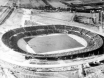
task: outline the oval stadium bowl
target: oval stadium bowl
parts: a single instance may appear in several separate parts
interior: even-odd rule
[[[103,40],[103,36],[100,35],[84,29],[76,27],[63,25],[46,25],[41,26],[35,26],[19,28],[11,30],[10,30],[2,35],[1,41],[2,47],[3,45],[4,50],[0,52],[0,61],[3,66],[8,68],[12,70],[13,71],[15,71],[23,73],[28,72],[26,73],[31,73],[32,76],[33,74],[33,72],[41,72],[46,71],[44,72],[53,71],[62,71],[73,70],[78,69],[78,65],[83,64],[90,63],[97,60],[102,60],[103,50],[104,45]],[[21,74],[24,75],[26,74]]]

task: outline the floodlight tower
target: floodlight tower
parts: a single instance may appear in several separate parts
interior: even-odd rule
[[[77,67],[79,68],[78,73],[80,78],[84,78],[86,75],[84,68],[84,65],[82,64]]]
[[[23,12],[22,22],[21,23],[22,27],[25,27],[26,26],[26,22],[32,21],[31,20],[31,9],[28,9],[22,8]]]
[[[17,2],[17,6],[20,7],[20,4],[21,0],[18,0],[14,2]]]
[[[103,30],[103,15],[104,11],[102,6],[101,9],[99,13],[99,17],[100,23],[99,30],[102,34]]]

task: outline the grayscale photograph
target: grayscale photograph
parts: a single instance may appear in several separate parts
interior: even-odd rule
[[[0,78],[104,78],[104,24],[104,0],[0,0]]]

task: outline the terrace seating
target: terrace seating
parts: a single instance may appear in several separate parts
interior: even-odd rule
[[[66,26],[65,29],[68,30],[72,30],[73,27],[71,26]]]
[[[85,35],[90,32],[84,29],[82,29],[80,33],[84,35]]]
[[[96,37],[96,34],[89,32],[85,35],[88,36],[90,38],[94,38],[95,35]]]
[[[56,29],[63,29],[67,28],[63,25],[56,25],[56,27],[55,25]]]
[[[24,33],[26,36],[32,36],[31,32],[29,31]]]
[[[54,33],[54,30],[50,29],[51,30],[47,30],[48,34],[50,34]],[[45,32],[45,31],[44,30],[44,32]]]
[[[72,30],[79,33],[80,32],[83,30],[77,27],[73,27]]]
[[[2,37],[2,39],[3,43],[9,47],[10,46],[8,42],[9,42],[9,38],[13,35],[16,34],[12,31],[7,31],[9,32],[4,34],[6,35]]]
[[[51,29],[56,29],[55,25],[51,26],[52,25],[48,25],[48,28]]]
[[[26,32],[27,31],[23,28],[19,28],[12,30],[16,33]]]

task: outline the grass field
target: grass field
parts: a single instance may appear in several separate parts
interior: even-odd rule
[[[67,52],[68,51],[76,50],[84,48],[85,45],[82,44],[77,41],[78,39],[77,38],[79,37],[76,36],[76,39],[75,39],[71,37],[70,38],[70,33],[69,35],[65,34],[51,34],[53,35],[38,36],[39,37],[35,36],[32,38],[24,38],[24,40],[22,39],[21,38],[18,42],[18,46],[22,49],[26,51],[26,50],[29,51],[30,49],[31,48],[25,46],[28,45],[29,45],[34,52],[35,53],[51,53],[49,52],[55,53],[59,53],[65,51]],[[26,42],[24,42],[25,39]],[[83,44],[83,39],[82,42]],[[79,39],[81,39],[80,37]]]

